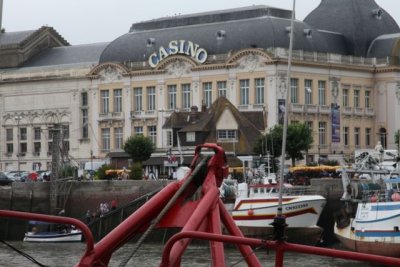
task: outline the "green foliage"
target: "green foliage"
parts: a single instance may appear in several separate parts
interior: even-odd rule
[[[296,123],[288,125],[287,138],[287,145],[286,150],[288,157],[292,159],[292,166],[296,165],[294,160],[303,159],[302,151],[305,151],[311,148],[311,144],[313,143],[312,132],[308,125],[304,123]]]
[[[114,168],[110,165],[104,164],[96,171],[95,176],[96,177],[101,180],[109,180],[113,178],[111,176],[106,174],[106,171]]]
[[[302,152],[310,149],[313,142],[312,134],[311,130],[306,124],[300,123],[297,123],[288,125],[287,133],[286,148],[286,155],[292,159],[292,165],[294,166],[295,160],[304,158]],[[262,136],[256,140],[253,149],[254,153],[265,155],[265,145],[267,149],[274,158],[281,156],[283,133],[283,125],[277,125],[270,129],[269,133],[264,136]]]
[[[61,168],[59,175],[60,178],[64,178],[73,177],[76,171],[76,167],[70,165],[66,165],[64,166],[62,167],[64,168]]]
[[[154,146],[150,138],[146,137],[142,135],[137,135],[133,136],[130,136],[124,144],[124,151],[130,155],[134,162],[142,162],[150,158],[150,157],[154,150]]]
[[[134,180],[141,180],[143,176],[143,170],[141,162],[135,162],[130,168],[129,179]]]

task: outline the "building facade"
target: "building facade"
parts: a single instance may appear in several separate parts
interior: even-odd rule
[[[193,106],[210,108],[222,95],[241,113],[259,112],[264,123],[257,128],[261,134],[281,121],[284,112],[289,112],[289,123],[306,122],[312,130],[314,142],[308,153],[309,161],[317,160],[322,157],[351,156],[356,149],[371,148],[379,141],[387,148],[397,148],[393,137],[400,128],[400,78],[399,74],[400,30],[396,22],[372,0],[350,0],[354,3],[349,9],[348,0],[324,1],[302,21],[295,20],[292,70],[289,84],[286,83],[291,11],[263,6],[256,6],[158,19],[133,24],[129,32],[110,42],[71,46],[51,27],[43,27],[36,31],[0,33],[0,118],[1,122],[0,141],[0,169],[5,170],[51,169],[53,135],[51,130],[60,126],[62,152],[60,156],[80,166],[91,160],[102,160],[110,153],[123,151],[123,143],[130,135],[143,134],[152,139],[157,149],[155,154],[163,155],[171,149],[177,149],[173,124],[165,125],[172,113],[190,113]],[[227,151],[244,156],[251,154],[248,147],[242,151],[237,150],[243,127],[230,110],[215,123],[214,140],[219,143],[228,143]],[[180,135],[183,150],[191,150],[195,144],[196,132],[182,124]],[[286,90],[290,92],[286,102]]]

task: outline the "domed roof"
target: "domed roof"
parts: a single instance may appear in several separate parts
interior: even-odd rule
[[[386,34],[399,33],[400,31],[399,27],[393,18],[384,10],[376,4],[374,0],[322,0],[319,6],[308,15],[304,20],[304,22],[319,29],[342,33],[345,37],[350,54],[358,56],[366,56],[369,47],[372,41],[379,36]]]
[[[259,9],[270,10],[265,12],[249,12],[249,7],[242,10],[252,15],[246,16],[234,9],[235,16],[226,11],[203,14],[186,15],[184,20],[177,20],[173,18],[151,21],[147,24],[143,23],[130,27],[132,31],[121,36],[109,44],[100,57],[100,62],[146,61],[150,55],[158,50],[160,46],[167,47],[172,40],[187,40],[197,44],[211,55],[232,52],[247,48],[256,48],[289,47],[289,35],[290,19],[286,12],[271,12],[271,8],[266,6],[253,6],[250,10]],[[293,49],[298,50],[347,54],[343,35],[314,29],[300,21],[295,21],[294,38],[294,45]],[[198,18],[204,15],[207,19],[203,20]],[[279,13],[283,16],[278,17]]]

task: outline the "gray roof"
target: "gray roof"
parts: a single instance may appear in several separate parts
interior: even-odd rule
[[[37,31],[35,30],[26,30],[28,31],[9,32],[5,32],[0,34],[0,46],[4,46],[9,45],[18,44],[20,43]]]
[[[254,48],[289,47],[289,35],[287,29],[290,25],[290,19],[265,15],[260,11],[261,16],[256,16],[251,18],[245,17],[242,19],[233,20],[228,16],[229,20],[221,20],[211,23],[200,23],[187,26],[174,26],[175,18],[170,18],[171,22],[170,24],[166,18],[162,21],[170,26],[164,28],[160,28],[153,25],[156,29],[143,31],[136,31],[125,34],[110,43],[101,56],[100,62],[146,61],[153,52],[157,51],[160,46],[167,47],[171,40],[190,40],[206,50],[208,54],[222,54],[230,52],[234,52],[246,48]],[[344,39],[342,35],[330,32],[322,32],[315,29],[300,21],[295,21],[294,30],[295,36],[293,49],[298,50],[346,54],[347,50],[343,41]],[[225,32],[225,38],[217,38],[217,34],[220,30]],[[146,42],[150,39],[154,39],[155,44],[149,47]],[[304,33],[306,29],[311,30],[311,38]],[[269,9],[265,6],[257,6],[262,10]],[[198,14],[193,15],[197,18]],[[337,45],[330,45],[333,43]]]
[[[98,63],[101,54],[108,43],[97,43],[91,44],[58,47],[51,48],[42,52],[35,56],[23,65],[23,67],[31,67],[48,66],[69,64],[88,63]]]
[[[394,55],[393,52],[398,50],[396,49],[397,45],[400,39],[400,33],[396,33],[398,34],[389,34],[380,36],[374,40],[371,44],[367,54],[368,58],[369,57],[383,58],[389,56],[400,56],[400,55]]]
[[[399,33],[400,29],[394,19],[384,10],[376,4],[374,0],[322,0],[319,6],[310,13],[304,20],[304,22],[319,29],[342,33],[345,37],[347,46],[350,54],[352,55],[365,57],[372,41],[379,36],[386,34]]]

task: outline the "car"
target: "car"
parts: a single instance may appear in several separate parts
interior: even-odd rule
[[[8,178],[6,174],[2,172],[0,172],[0,186],[9,185],[14,181],[12,180],[9,178]]]

